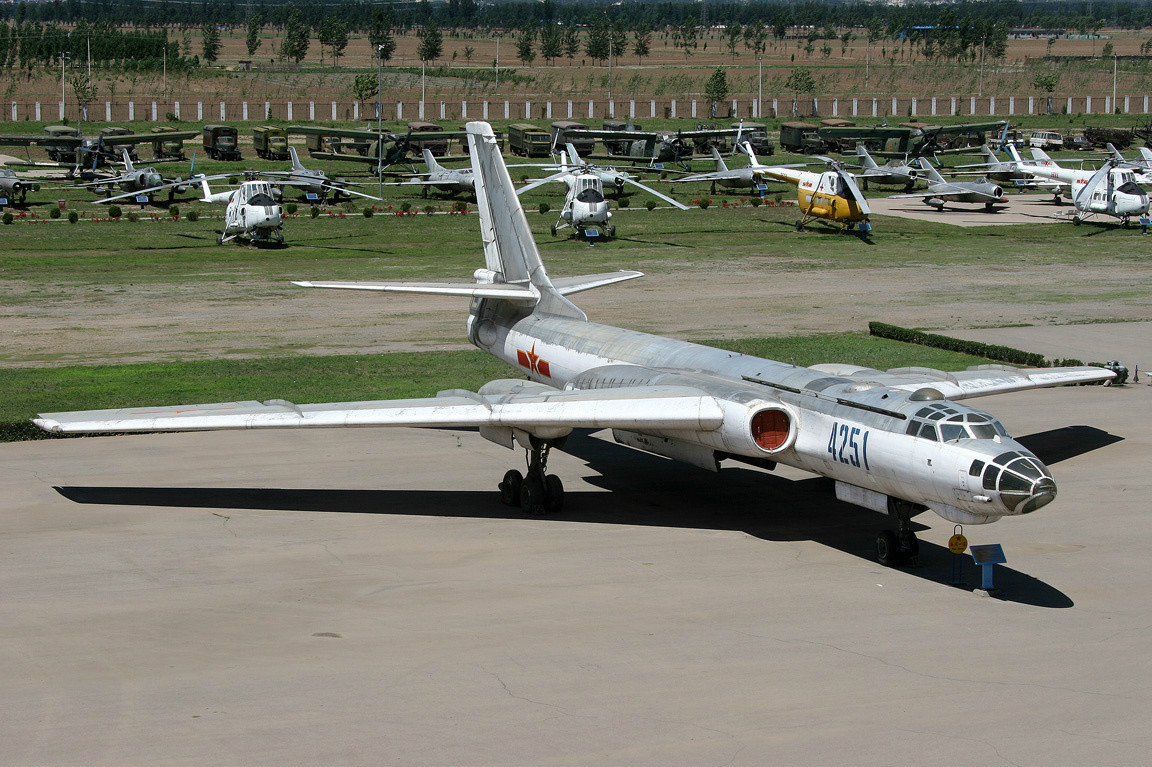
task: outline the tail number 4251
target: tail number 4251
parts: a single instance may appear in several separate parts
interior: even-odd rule
[[[826,451],[835,459],[842,463],[870,470],[867,454],[867,446],[869,434],[869,430],[847,424],[833,423]]]

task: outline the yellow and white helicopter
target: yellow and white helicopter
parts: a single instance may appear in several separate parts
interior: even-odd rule
[[[796,222],[796,229],[801,230],[812,220],[820,219],[841,225],[842,231],[848,232],[855,229],[864,234],[873,230],[869,221],[871,209],[851,174],[846,171],[833,159],[822,157],[830,168],[820,173],[777,166],[758,169],[758,174],[762,177],[772,178],[790,183],[797,187],[798,203],[803,217]]]

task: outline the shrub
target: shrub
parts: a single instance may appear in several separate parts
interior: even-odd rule
[[[317,218],[320,214],[320,210],[318,206],[314,205],[310,207],[310,215],[313,219]]]
[[[545,202],[540,202],[538,209],[540,214],[547,214],[551,208],[549,203]]]
[[[197,221],[199,217],[199,213],[197,209],[193,209],[188,212],[186,216],[187,220],[193,222]]]
[[[68,216],[68,221],[73,224],[77,223],[79,219],[79,214],[75,211],[69,211]]]
[[[630,208],[630,197],[626,196],[621,196],[618,201],[618,207],[623,209],[624,208]]]
[[[61,211],[58,207],[54,207],[49,210],[49,217],[53,219],[59,219],[61,216]]]
[[[428,215],[431,215],[436,212],[436,207],[430,204],[423,207],[423,212]]]
[[[366,206],[363,210],[363,216],[366,218],[371,218],[374,214],[374,208],[371,206]]]
[[[136,222],[139,220],[139,216],[138,212],[134,210],[130,210],[127,214],[127,218],[129,222]]]
[[[121,218],[122,214],[122,210],[120,206],[116,205],[113,205],[108,208],[108,213],[109,217],[113,219],[117,219]]]
[[[754,196],[748,199],[753,207],[758,207],[762,204],[762,200],[759,196]]]
[[[171,205],[168,210],[170,216],[174,218],[178,218],[180,213],[178,205]]]
[[[875,336],[968,354],[1013,364],[1035,367],[1043,367],[1045,363],[1044,356],[1005,346],[992,345],[914,330],[878,322],[869,322],[869,333]]]
[[[291,202],[285,205],[285,212],[289,215],[296,215],[298,208],[298,204]]]
[[[467,202],[460,200],[454,202],[453,206],[453,210],[458,213],[466,213],[468,210],[468,206]]]
[[[707,209],[710,205],[712,201],[707,198],[702,198],[696,202],[701,209]]]
[[[656,203],[653,199],[648,199],[645,204],[647,210],[651,211],[656,208]]]
[[[411,210],[411,202],[406,201],[401,204],[400,208],[401,212],[406,213]]]
[[[14,219],[13,214],[9,211],[5,211],[3,215],[2,220],[4,225],[8,225],[12,224]]]

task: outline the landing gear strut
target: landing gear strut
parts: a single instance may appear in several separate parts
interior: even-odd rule
[[[519,506],[526,514],[539,515],[547,513],[553,514],[562,511],[565,491],[559,476],[547,474],[547,458],[551,447],[550,443],[533,439],[531,448],[526,451],[528,464],[526,477],[516,470],[508,470],[498,487],[503,504],[510,506]]]
[[[891,567],[918,565],[919,541],[911,527],[911,516],[920,510],[911,504],[895,499],[889,499],[889,513],[897,520],[897,531],[885,530],[877,537],[876,544],[877,559],[880,564]]]

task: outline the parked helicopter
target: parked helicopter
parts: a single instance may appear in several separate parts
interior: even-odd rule
[[[822,173],[787,168],[782,166],[766,167],[759,172],[764,176],[793,184],[797,189],[799,206],[803,216],[796,223],[797,230],[803,230],[804,226],[812,220],[821,219],[840,225],[842,231],[848,232],[855,228],[863,234],[872,230],[869,219],[871,209],[851,174],[844,170],[839,163],[827,157],[820,157],[830,168]]]
[[[1036,176],[1069,185],[1071,189],[1071,196],[1076,212],[1072,214],[1073,224],[1079,225],[1084,217],[1079,214],[1112,216],[1120,219],[1121,226],[1128,226],[1131,216],[1146,216],[1149,208],[1149,194],[1135,182],[1135,172],[1129,168],[1119,167],[1116,159],[1110,159],[1096,171],[1061,168],[1043,149],[1032,149],[1037,162],[1033,164],[1023,163],[1015,147],[1008,148],[1021,168]]]
[[[236,189],[212,193],[209,184],[209,177],[200,176],[199,180],[203,191],[202,203],[226,203],[224,231],[218,236],[217,243],[223,244],[239,237],[246,237],[254,246],[257,242],[273,240],[278,244],[283,244],[283,210],[274,198],[272,184],[264,178],[248,178]]]
[[[586,237],[597,235],[601,229],[610,237],[615,237],[616,225],[609,223],[612,217],[607,200],[604,195],[603,181],[600,175],[585,164],[568,167],[566,160],[562,155],[562,171],[534,181],[522,187],[516,193],[520,195],[545,183],[562,179],[567,185],[566,197],[557,221],[550,227],[553,236],[567,227],[573,227]],[[624,184],[630,184],[644,190],[682,210],[688,210],[687,206],[633,179],[621,177]],[[575,149],[569,143],[568,151],[571,156],[580,159]]]

